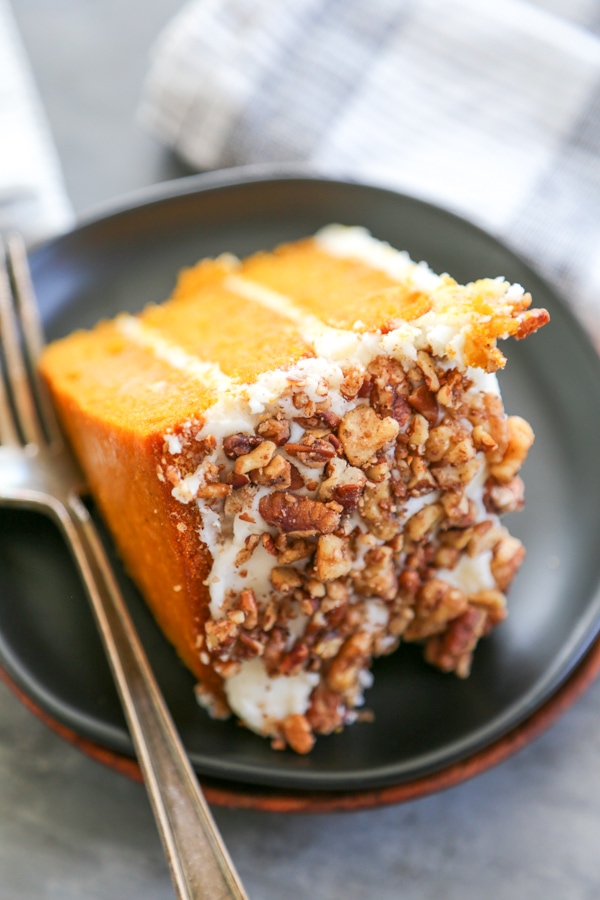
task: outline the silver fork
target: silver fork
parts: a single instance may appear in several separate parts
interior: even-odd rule
[[[23,242],[14,234],[0,243],[0,370],[0,449],[0,505],[32,507],[50,514],[60,526],[84,582],[119,693],[165,851],[177,897],[181,900],[221,900],[247,897],[226,850],[146,658],[91,517],[81,499],[84,479],[63,439],[50,401],[35,368],[44,340]]]

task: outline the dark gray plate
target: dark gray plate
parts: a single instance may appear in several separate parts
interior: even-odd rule
[[[600,415],[600,365],[592,346],[567,309],[537,275],[493,238],[455,216],[419,201],[378,188],[316,176],[240,170],[179,181],[157,188],[37,249],[32,256],[33,274],[49,339],[122,310],[135,310],[169,295],[178,268],[227,249],[241,255],[310,234],[326,223],[362,224],[383,239],[463,281],[500,274],[531,289],[536,305],[549,308],[552,323],[527,341],[507,347],[510,362],[501,379],[506,408],[529,419],[538,437],[524,469],[528,508],[507,524],[528,546],[528,558],[511,592],[509,619],[479,648],[471,677],[465,683],[426,667],[417,648],[408,646],[375,664],[375,685],[366,696],[376,722],[354,726],[343,733],[320,739],[310,757],[272,751],[267,743],[234,723],[212,721],[194,702],[192,679],[160,634],[135,589],[115,561],[124,592],[159,681],[198,773],[250,784],[304,789],[347,790],[403,783],[441,769],[486,747],[540,708],[573,670],[598,632],[600,621],[600,474],[597,461]],[[60,537],[49,520],[31,513],[1,510],[0,515],[0,661],[13,682],[53,719],[110,751],[131,755],[131,744],[86,600]]]

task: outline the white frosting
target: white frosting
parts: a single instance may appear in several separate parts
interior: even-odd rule
[[[440,277],[433,272],[425,262],[415,263],[406,251],[399,251],[388,244],[373,237],[366,228],[356,226],[352,227],[337,225],[323,227],[315,236],[316,243],[329,254],[344,258],[355,258],[389,275],[392,279],[400,281],[410,281],[420,290],[427,291],[435,289],[441,282]]]
[[[290,715],[307,713],[310,695],[319,680],[319,674],[304,672],[297,675],[272,677],[268,674],[261,659],[256,658],[242,663],[239,672],[225,682],[225,689],[228,702],[232,710],[251,729],[262,734],[274,733],[274,726]]]

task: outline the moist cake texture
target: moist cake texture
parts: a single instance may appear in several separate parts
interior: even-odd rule
[[[309,752],[317,734],[328,734],[359,718],[373,657],[392,652],[401,641],[422,643],[427,662],[466,678],[477,642],[506,617],[506,592],[523,559],[525,550],[500,522],[501,515],[523,507],[523,484],[518,474],[534,438],[523,418],[505,415],[495,372],[506,363],[496,340],[527,337],[549,319],[545,310],[530,309],[531,296],[502,278],[484,279],[462,286],[358,229],[331,225],[312,237],[241,261],[227,254],[182,272],[171,300],[135,316],[126,314],[50,345],[40,364],[64,426],[127,567],[162,628],[198,680],[197,699],[215,716],[234,715],[277,747]]]

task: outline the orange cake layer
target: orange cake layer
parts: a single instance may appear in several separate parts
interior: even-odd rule
[[[506,616],[505,594],[525,552],[500,523],[500,515],[523,506],[523,485],[518,473],[534,437],[526,421],[504,413],[495,371],[505,364],[496,339],[528,336],[549,319],[544,310],[530,310],[530,295],[500,277],[461,286],[358,229],[331,226],[314,237],[239,261],[228,254],[182,272],[170,301],[66,337],[47,348],[41,366],[64,426],[126,566],[170,641],[198,679],[197,696],[213,715],[234,714],[251,729],[272,739],[274,746],[308,752],[316,734],[327,734],[355,720],[369,682],[372,657],[393,651],[401,641],[422,642],[428,662],[466,677],[477,641]]]

